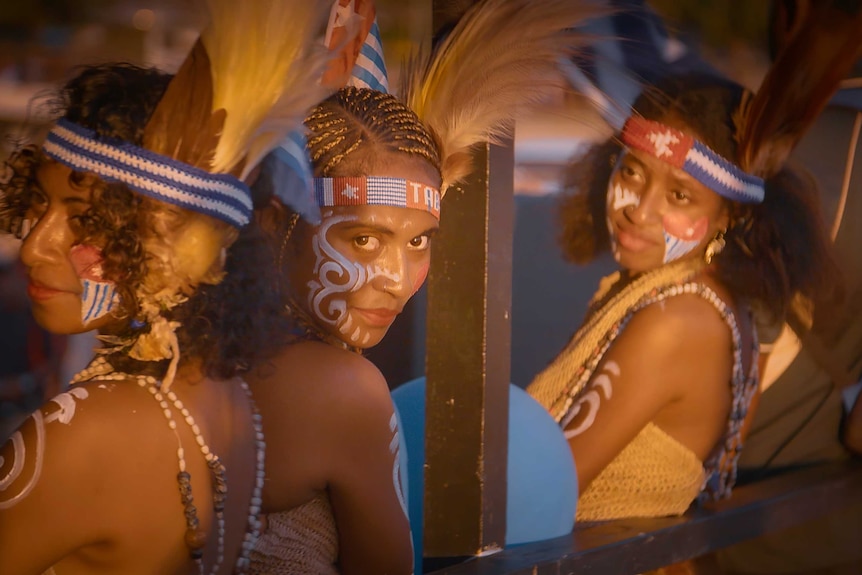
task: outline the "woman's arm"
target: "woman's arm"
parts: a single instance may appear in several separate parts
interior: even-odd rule
[[[88,558],[123,572],[123,562],[134,562],[123,543],[149,541],[149,556],[176,558],[177,550],[167,548],[167,541],[181,541],[182,515],[176,488],[176,443],[155,401],[131,381],[78,385],[52,399],[30,417],[0,450],[0,574],[38,575],[62,560],[74,561],[77,552],[88,547]]]
[[[412,572],[413,554],[405,502],[398,472],[398,433],[393,404],[384,378],[372,364],[356,355],[350,370],[350,380],[341,382],[342,393],[332,401],[333,435],[333,465],[329,489],[339,533],[340,567],[344,575],[369,574],[408,574]]]
[[[575,459],[581,492],[635,437],[650,422],[656,423],[702,458],[711,450],[724,428],[731,401],[729,384],[732,364],[730,334],[726,325],[710,304],[693,295],[675,297],[647,307],[636,314],[611,347],[576,405],[577,414],[564,429]]]
[[[104,438],[93,421],[96,409],[87,409],[93,402],[87,390],[82,388],[59,395],[37,410],[0,449],[0,573],[21,574],[39,574],[80,547],[97,542],[100,507],[97,502],[99,485],[111,474],[109,462],[100,460],[100,444]]]

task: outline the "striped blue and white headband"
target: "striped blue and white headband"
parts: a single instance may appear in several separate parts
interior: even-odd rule
[[[621,140],[627,146],[647,153],[677,168],[681,169],[714,192],[730,200],[743,203],[762,203],[765,195],[764,180],[747,173],[709,148],[701,142],[681,131],[663,124],[632,115],[626,122],[622,131]]]
[[[231,174],[214,174],[179,161],[126,142],[116,141],[109,142],[98,138],[94,132],[65,119],[60,119],[49,134],[43,148],[49,157],[77,171],[91,172],[108,182],[118,182],[126,185],[134,191],[149,197],[217,218],[239,228],[249,223],[253,209],[250,190],[246,184]]]
[[[318,207],[377,205],[419,209],[427,212],[440,219],[440,193],[438,188],[426,184],[401,178],[368,176],[368,177],[314,178],[314,194]]]

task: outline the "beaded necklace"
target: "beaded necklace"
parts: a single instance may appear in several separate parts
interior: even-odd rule
[[[192,492],[191,477],[186,468],[185,454],[172,411],[171,405],[180,413],[193,434],[212,476],[213,484],[213,504],[217,526],[217,557],[210,574],[216,574],[223,561],[225,528],[224,511],[227,494],[226,470],[219,457],[210,450],[192,415],[173,391],[162,391],[160,382],[154,376],[116,372],[104,357],[99,356],[73,378],[72,384],[96,380],[134,380],[142,388],[146,388],[159,405],[178,443],[177,453],[179,470],[177,478],[186,520],[185,542],[200,574],[204,575],[203,556],[207,533],[201,530]],[[252,409],[252,422],[255,434],[256,448],[256,476],[249,509],[248,524],[236,566],[235,573],[245,573],[250,565],[249,555],[260,533],[261,523],[258,517],[262,502],[262,492],[264,479],[265,443],[262,428],[262,419],[256,407],[247,384],[240,379],[240,384],[247,395]]]

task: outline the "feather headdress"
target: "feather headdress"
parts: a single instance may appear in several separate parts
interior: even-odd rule
[[[819,0],[809,3],[796,30],[776,59],[755,96],[742,104],[737,120],[738,156],[742,170],[763,177],[769,177],[779,170],[792,150],[832,97],[839,84],[862,54],[862,3],[857,0]]]
[[[319,41],[330,8],[327,0],[204,0],[207,25],[160,100],[143,133],[143,147],[100,140],[92,131],[61,118],[45,142],[45,153],[77,170],[93,172],[108,181],[120,181],[143,195],[217,218],[237,228],[249,223],[252,207],[250,192],[244,180],[268,152],[277,146],[290,131],[300,126],[308,110],[330,91],[319,82],[331,56]],[[162,384],[168,390],[175,373],[180,353],[176,333],[179,324],[162,314],[186,300],[185,287],[197,283],[218,283],[222,274],[217,261],[203,278],[188,279],[186,270],[179,269],[170,246],[158,244],[159,233],[148,248],[148,275],[136,289],[139,317],[150,329],[127,340],[107,339],[105,343],[128,350],[129,356],[146,361],[171,360]]]
[[[470,8],[434,50],[421,52],[409,60],[405,70],[404,99],[437,139],[441,151],[443,185],[441,191],[463,179],[471,170],[469,147],[485,139],[495,142],[508,133],[515,117],[527,107],[545,99],[550,87],[564,85],[564,80],[558,63],[589,41],[588,35],[575,30],[576,26],[607,11],[594,1],[556,0],[483,0]]]
[[[205,0],[209,21],[198,42],[171,83],[145,131],[145,147],[214,173],[231,173],[244,179],[264,156],[281,142],[289,131],[301,125],[307,111],[330,91],[319,82],[330,56],[316,41],[325,25],[329,10],[329,2],[301,0],[260,0],[241,2],[229,0]]]

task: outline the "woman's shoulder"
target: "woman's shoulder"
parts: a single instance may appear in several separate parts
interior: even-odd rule
[[[653,353],[664,348],[674,352],[687,351],[697,352],[706,349],[718,349],[717,344],[730,343],[732,335],[723,314],[727,312],[733,313],[733,307],[728,293],[721,285],[711,281],[699,281],[692,284],[692,289],[653,302],[634,312],[624,332],[630,337],[635,336],[649,341],[649,347]]]
[[[302,341],[283,347],[273,360],[255,369],[247,378],[256,398],[263,397],[277,402],[288,401],[294,406],[303,405],[313,408],[325,404],[330,412],[342,409],[354,409],[358,406],[391,405],[391,400],[387,384],[381,372],[371,361],[359,354],[318,341]]]

